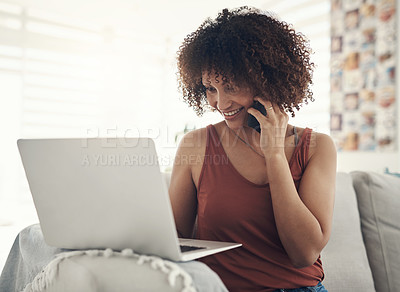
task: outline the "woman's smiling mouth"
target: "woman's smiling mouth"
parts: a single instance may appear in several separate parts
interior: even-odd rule
[[[229,112],[223,112],[224,117],[227,119],[231,119],[235,117],[240,112],[245,108],[243,107],[240,108]]]

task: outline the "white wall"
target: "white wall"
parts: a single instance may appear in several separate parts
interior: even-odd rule
[[[350,172],[356,170],[372,171],[382,173],[386,167],[392,172],[400,172],[400,155],[398,151],[391,153],[383,153],[363,152],[357,151],[359,152],[338,152],[338,171]]]

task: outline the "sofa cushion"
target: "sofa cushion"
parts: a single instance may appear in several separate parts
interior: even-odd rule
[[[398,274],[400,270],[400,178],[391,175],[357,171],[351,173],[353,180],[353,184],[356,192],[361,220],[361,227],[370,265],[375,282],[376,291],[398,291],[400,284],[400,278]]]
[[[362,238],[360,227],[360,222],[355,192],[354,191],[350,174],[338,172],[336,179],[336,189],[332,231],[330,239],[327,245],[322,251],[321,256],[325,273],[325,278],[323,283],[329,292],[356,291],[375,291],[371,271],[369,266],[366,252]]]

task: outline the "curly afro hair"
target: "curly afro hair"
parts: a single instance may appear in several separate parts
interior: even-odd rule
[[[313,100],[313,94],[310,88],[314,66],[310,59],[311,50],[308,41],[302,34],[296,33],[290,25],[275,18],[269,14],[264,13],[257,9],[245,6],[232,10],[224,9],[215,20],[209,18],[204,21],[197,30],[187,36],[177,52],[178,66],[178,83],[185,102],[194,109],[197,115],[201,116],[207,103],[205,87],[202,83],[202,76],[203,72],[213,73],[224,82],[230,82],[239,86],[245,86],[253,90],[255,94],[276,103],[294,116],[294,109],[299,110],[301,104]]]

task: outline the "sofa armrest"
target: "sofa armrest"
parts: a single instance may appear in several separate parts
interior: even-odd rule
[[[364,245],[360,228],[360,222],[357,204],[356,195],[352,185],[352,179],[349,173],[337,173],[334,213],[331,237],[327,245],[322,252],[321,256],[325,273],[325,279],[323,283],[329,292],[356,291],[375,291],[373,280]]]

